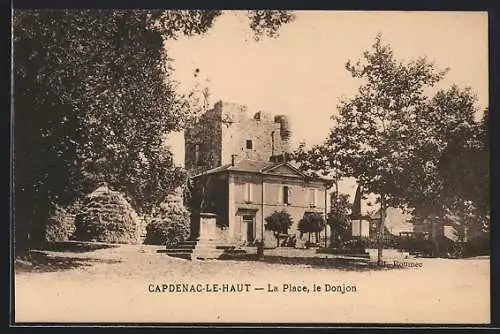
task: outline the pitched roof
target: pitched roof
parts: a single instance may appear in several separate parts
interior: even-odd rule
[[[272,162],[258,161],[245,159],[235,162],[234,166],[230,163],[208,170],[193,177],[197,177],[201,175],[213,174],[222,172],[227,171],[253,172],[261,172],[265,168],[274,165]]]
[[[243,159],[235,162],[234,166],[230,163],[211,169],[199,174],[194,176],[194,178],[198,177],[202,175],[213,174],[229,171],[241,172],[254,173],[275,174],[273,171],[281,166],[284,166],[289,169],[294,173],[287,176],[294,176],[302,178],[307,178],[308,176],[290,164],[286,162],[274,162],[254,160],[247,159]],[[317,179],[319,180],[326,181],[326,180],[319,178],[315,177],[312,179]],[[276,175],[283,175],[277,173]]]

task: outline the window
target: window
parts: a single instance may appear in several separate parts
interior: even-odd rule
[[[288,186],[281,186],[279,187],[278,198],[278,203],[290,204],[289,203],[290,187]]]
[[[285,204],[289,204],[289,195],[290,189],[289,191],[289,186],[283,186],[282,197],[284,205]]]
[[[247,149],[251,150],[253,147],[253,145],[252,140],[247,139],[246,142],[246,149]]]
[[[246,202],[252,202],[253,198],[253,185],[250,183],[245,183],[244,186],[244,197]]]
[[[309,188],[309,196],[308,194],[309,200],[309,205],[312,207],[316,207],[317,205],[317,189],[315,188]]]

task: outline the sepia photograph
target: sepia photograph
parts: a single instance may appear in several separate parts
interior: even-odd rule
[[[11,325],[42,324],[279,324],[300,325],[329,324],[490,325],[490,179],[488,11],[199,10],[163,9],[14,9],[12,13],[11,94],[12,143],[11,148],[11,240],[12,258]]]

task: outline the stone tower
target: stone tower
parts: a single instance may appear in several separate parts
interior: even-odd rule
[[[185,167],[192,176],[209,169],[230,163],[234,160],[246,159],[270,161],[271,157],[276,157],[290,152],[290,141],[291,135],[290,124],[287,116],[281,115],[272,116],[261,111],[250,115],[246,106],[219,101],[215,104],[213,108],[202,115],[197,122],[191,125],[185,132]]]

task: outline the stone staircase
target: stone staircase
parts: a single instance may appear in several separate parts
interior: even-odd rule
[[[192,260],[218,259],[221,255],[226,254],[241,253],[242,250],[236,249],[236,246],[223,244],[218,240],[186,240],[176,247],[170,248],[168,247],[164,250],[159,250],[160,253],[164,253],[169,256],[183,259]]]

